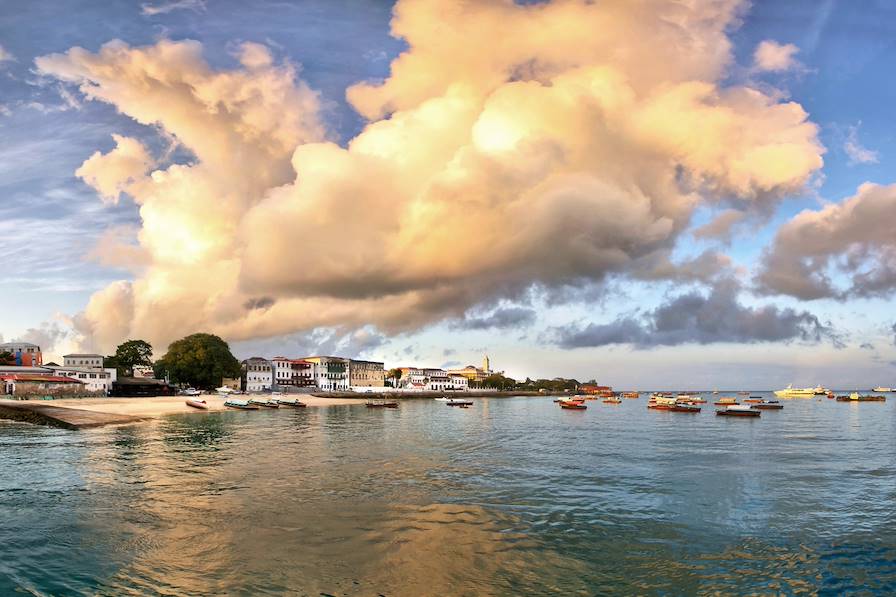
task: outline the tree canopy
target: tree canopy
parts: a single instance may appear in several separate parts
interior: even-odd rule
[[[239,377],[241,373],[240,363],[232,354],[227,343],[217,335],[198,333],[186,337],[169,345],[167,353],[154,364],[155,377],[163,378],[167,373],[172,383],[186,384],[203,389],[213,389],[220,386],[224,377]]]
[[[4,351],[0,351],[0,365],[15,365],[15,355],[11,352],[7,350],[2,350]]]
[[[138,365],[149,366],[153,365],[152,359],[153,351],[152,345],[143,340],[128,340],[117,347],[115,355],[104,360],[104,363],[109,362],[115,363],[112,366],[116,367],[121,375],[132,375],[134,366]]]

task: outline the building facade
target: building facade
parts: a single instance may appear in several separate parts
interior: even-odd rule
[[[63,356],[63,365],[66,367],[75,367],[97,369],[102,369],[104,357],[98,354],[71,354]]]
[[[253,357],[242,361],[243,381],[243,389],[248,392],[262,392],[271,391],[273,384],[273,367],[271,362],[266,359],[258,357]]]
[[[347,391],[350,389],[349,378],[349,359],[330,356],[315,356],[302,359],[315,364],[314,373],[316,384],[321,390],[334,391]]]
[[[383,362],[378,362],[350,359],[348,363],[349,387],[385,387],[385,371]]]
[[[62,367],[56,366],[51,368],[56,376],[65,377],[77,380],[83,384],[85,389],[90,392],[107,394],[111,393],[112,385],[117,379],[116,369],[110,369],[79,367]]]
[[[448,371],[449,374],[456,375],[460,375],[466,378],[469,383],[479,383],[485,380],[490,375],[504,372],[496,372],[491,370],[489,357],[486,354],[483,359],[483,366],[480,368],[473,365],[469,365],[462,369],[453,369]]]
[[[272,387],[276,389],[287,389],[291,387],[310,387],[316,385],[316,364],[305,359],[292,359],[284,357],[276,357],[271,361],[272,367]]]
[[[0,343],[0,352],[10,352],[13,356],[13,361],[7,364],[14,366],[37,367],[43,365],[41,347],[35,344],[26,342],[9,342],[7,343]]]

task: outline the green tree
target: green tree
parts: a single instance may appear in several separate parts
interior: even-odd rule
[[[213,389],[221,386],[223,377],[239,377],[241,373],[240,363],[232,354],[227,343],[217,335],[199,333],[188,336],[169,345],[167,353],[154,364],[155,377],[162,378],[167,374],[173,383],[189,384],[194,387],[204,389]]]
[[[481,384],[484,387],[505,390],[513,389],[516,385],[516,381],[514,379],[506,377],[498,373],[494,373],[486,377]]]
[[[393,380],[392,384],[394,388],[397,387],[398,382],[401,378],[403,374],[402,370],[398,368],[393,368],[388,371],[387,377]]]
[[[117,347],[114,357],[115,366],[118,370],[120,375],[133,375],[133,368],[138,365],[147,366],[153,366],[152,358],[153,352],[152,345],[143,340],[128,340]]]
[[[5,350],[0,352],[0,365],[15,365],[15,355],[9,351]]]

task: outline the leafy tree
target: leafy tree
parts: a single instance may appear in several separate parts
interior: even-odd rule
[[[509,378],[497,373],[495,373],[488,376],[483,380],[482,385],[484,387],[499,389],[503,390],[512,389],[516,386],[516,380]]]
[[[393,368],[388,371],[387,377],[393,380],[392,386],[397,388],[398,382],[401,378],[403,374],[402,370],[398,368]]]
[[[7,366],[15,364],[15,355],[11,352],[7,350],[2,350],[4,351],[0,351],[0,365],[7,365]]]
[[[227,343],[217,335],[199,333],[188,336],[169,345],[167,353],[154,364],[155,377],[162,378],[167,374],[173,383],[184,383],[200,389],[213,389],[220,386],[224,377],[239,377],[241,373],[240,363],[232,354]]]
[[[121,375],[132,375],[134,366],[140,365],[145,366],[153,366],[152,360],[153,350],[151,344],[143,340],[128,340],[117,347],[116,352],[114,356],[115,364]]]
[[[117,357],[113,355],[103,357],[103,368],[112,368],[119,369],[119,363]],[[119,371],[120,375],[121,373],[120,369]]]

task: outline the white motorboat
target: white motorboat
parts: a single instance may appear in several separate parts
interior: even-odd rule
[[[791,383],[787,388],[774,391],[775,395],[782,398],[811,398],[815,396],[817,388],[793,388]]]
[[[875,392],[893,392],[892,388],[888,387],[885,387],[879,386],[874,388],[872,391]]]

